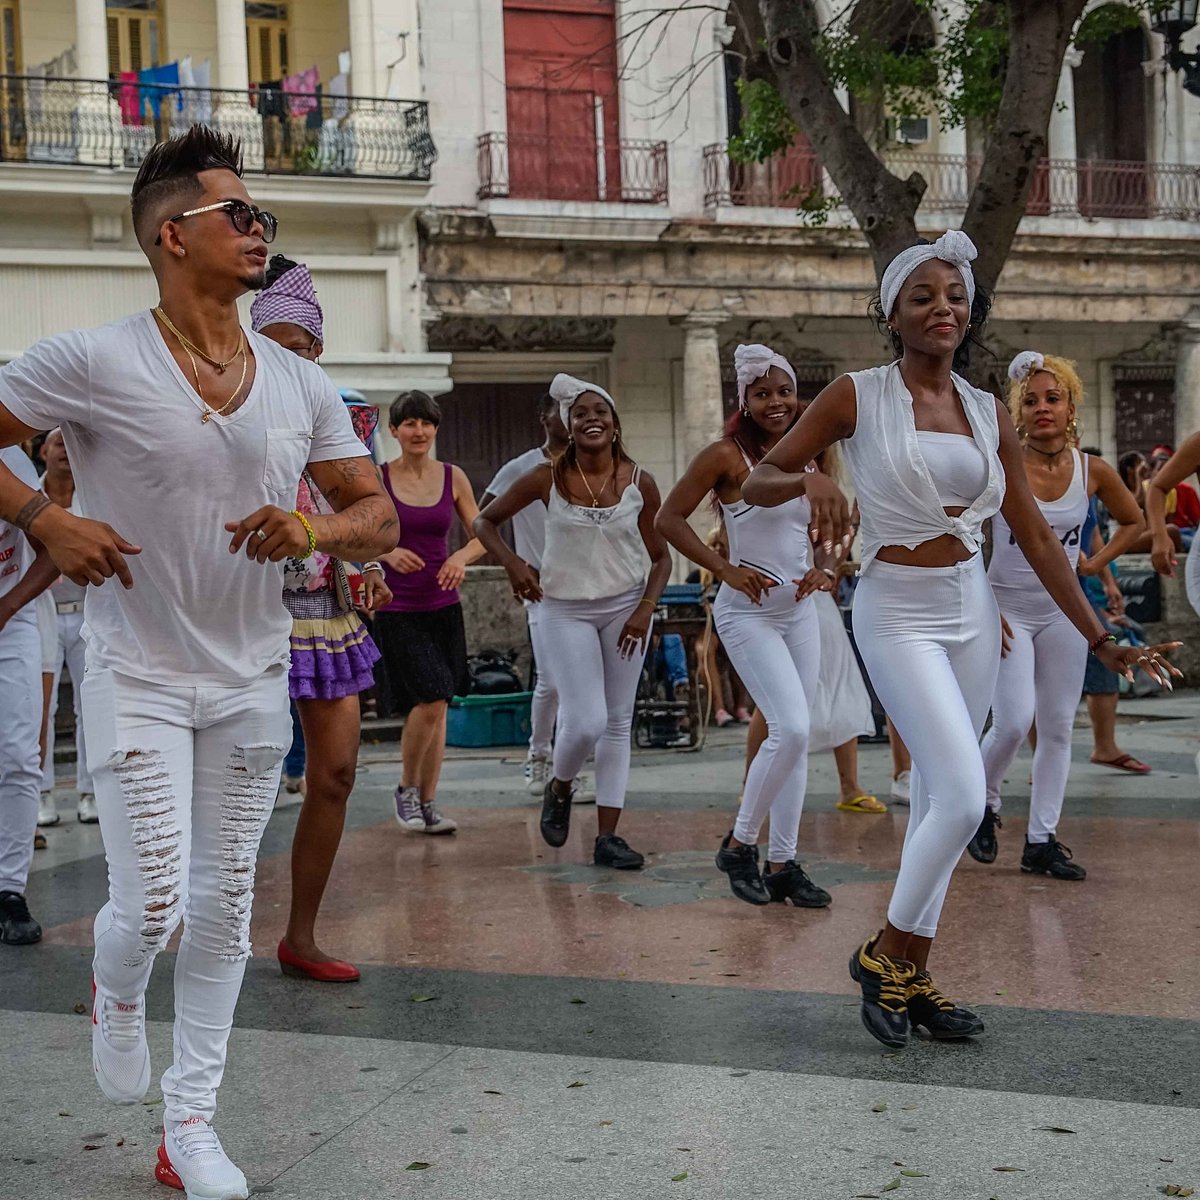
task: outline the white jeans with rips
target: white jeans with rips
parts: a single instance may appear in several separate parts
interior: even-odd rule
[[[95,977],[104,990],[121,1002],[137,1002],[143,998],[155,958],[182,919],[184,929],[175,966],[174,1060],[161,1080],[167,1122],[213,1117],[236,1003],[251,950],[249,936],[256,856],[278,787],[282,760],[291,738],[286,665],[276,665],[250,684],[234,687],[159,686],[89,664],[81,688],[88,751],[109,873],[110,899],[96,918]]]

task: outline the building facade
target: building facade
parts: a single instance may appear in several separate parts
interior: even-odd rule
[[[326,365],[340,385],[358,387],[382,402],[406,385],[447,390],[449,355],[428,353],[421,316],[417,215],[428,202],[437,150],[422,95],[417,0],[283,0],[275,4],[239,0],[0,0],[0,291],[6,297],[0,329],[0,362],[14,357],[39,337],[77,326],[93,326],[155,303],[155,288],[129,221],[129,192],[136,168],[150,146],[200,120],[238,134],[244,145],[248,187],[258,204],[278,214],[281,228],[271,249],[310,264],[326,315]]]
[[[424,0],[421,7],[424,77],[440,156],[420,230],[428,346],[453,355],[441,453],[462,463],[481,488],[495,465],[536,437],[532,402],[557,369],[594,378],[614,392],[633,453],[666,484],[673,482],[692,453],[715,435],[732,394],[732,349],[739,340],[767,340],[789,355],[811,394],[839,373],[886,360],[888,348],[865,315],[875,282],[864,244],[845,208],[834,205],[820,227],[797,216],[798,200],[831,193],[820,165],[802,146],[758,167],[733,164],[724,149],[739,120],[729,25],[717,5],[684,3],[667,18],[661,0]],[[1085,441],[1112,453],[1174,439],[1200,427],[1200,106],[1164,66],[1162,38],[1139,26],[1071,51],[1064,65],[1049,150],[999,289],[988,339],[1002,371],[1014,351],[1031,346],[1076,359],[1089,394],[1082,422]],[[859,103],[856,118],[869,124],[896,170],[919,169],[930,183],[918,222],[930,234],[958,224],[965,210],[977,138],[970,129],[940,129],[936,118],[895,122]],[[908,37],[932,18],[907,0],[876,3]]]

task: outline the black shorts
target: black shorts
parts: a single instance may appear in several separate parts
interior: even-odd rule
[[[455,696],[468,694],[470,687],[465,631],[461,604],[455,604],[428,612],[405,612],[383,611],[376,613],[374,631],[384,662],[395,709],[405,716],[415,705],[449,700]]]

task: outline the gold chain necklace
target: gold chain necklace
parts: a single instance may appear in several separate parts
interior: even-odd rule
[[[219,408],[212,408],[204,395],[196,361],[185,339],[180,339],[182,345],[192,367],[197,391],[205,409],[201,419],[203,423],[208,423],[212,416],[223,415],[242,391],[248,371],[248,357],[245,352],[244,334],[240,333],[239,352],[242,357],[242,372],[236,389],[224,405]]]
[[[227,368],[238,356],[243,351],[244,337],[239,326],[239,344],[233,355],[228,359],[222,362],[212,357],[190,340],[173,324],[160,305],[155,308],[154,312],[187,350],[193,351],[213,367],[219,374],[223,374]]]
[[[577,462],[575,465],[587,489],[592,501],[592,507],[596,508],[600,507],[600,499],[603,495],[604,487],[608,484],[608,479],[604,480],[601,485],[600,496],[598,497],[591,487],[588,478]],[[615,476],[615,466],[613,475]]]

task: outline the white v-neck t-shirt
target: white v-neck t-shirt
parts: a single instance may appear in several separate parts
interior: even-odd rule
[[[76,506],[86,517],[106,522],[143,552],[127,557],[134,584],[128,591],[114,578],[87,590],[84,609],[88,662],[153,683],[181,686],[237,686],[255,679],[274,664],[288,662],[292,619],[282,604],[283,563],[260,564],[230,551],[226,521],[239,521],[267,504],[293,510],[300,478],[307,463],[366,456],[336,389],[318,366],[247,330],[258,368],[249,394],[237,411],[202,422],[205,406],[170,354],[153,314],[145,311],[97,329],[71,332],[44,339],[0,371],[0,403],[21,422],[40,430],[61,426],[76,483]],[[224,373],[229,389],[211,399],[218,408],[236,384],[241,365]]]

